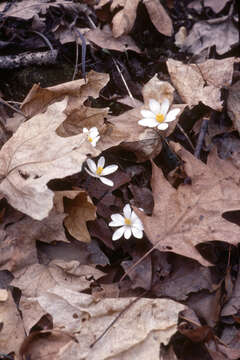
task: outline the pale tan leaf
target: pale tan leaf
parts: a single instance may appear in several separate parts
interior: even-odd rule
[[[68,96],[69,99],[66,111],[65,111],[68,116],[72,111],[78,109],[82,106],[86,99],[90,96],[97,98],[101,89],[106,85],[109,80],[109,75],[107,74],[90,71],[86,77],[86,84],[83,78],[81,79],[64,83],[54,86],[43,89],[38,85],[34,85],[24,100],[21,109],[25,114],[26,116],[31,117],[37,114],[37,113],[45,111],[48,105],[54,101],[58,100],[61,96]]]
[[[53,192],[47,188],[47,184],[49,180],[68,176],[81,171],[82,165],[86,158],[87,154],[95,154],[99,153],[86,140],[86,135],[80,134],[72,137],[64,138],[58,136],[55,131],[58,126],[65,120],[66,116],[63,112],[67,105],[67,97],[63,101],[50,105],[46,113],[37,115],[30,120],[22,124],[13,136],[2,148],[0,153],[1,175],[2,181],[0,185],[0,190],[5,196],[13,207],[27,214],[35,219],[40,220],[47,216],[53,205]]]
[[[100,28],[89,30],[85,36],[87,39],[100,47],[107,49],[114,50],[122,52],[129,50],[135,51],[135,52],[139,53],[141,52],[131,37],[126,35],[123,35],[117,38],[114,37],[111,30],[109,26],[105,26],[102,30],[98,29]]]
[[[83,191],[64,191],[55,193],[55,198],[57,197],[63,199],[64,197],[64,211],[67,215],[64,221],[66,227],[71,235],[78,240],[84,242],[90,242],[91,238],[87,228],[86,222],[90,220],[95,220],[96,216],[96,208],[93,204],[91,200],[88,196],[86,192],[82,190]]]
[[[171,36],[173,31],[173,27],[171,18],[168,15],[166,11],[159,1],[157,0],[144,0],[143,2],[146,7],[149,14],[151,20],[154,25],[159,32],[166,36]]]
[[[112,22],[113,28],[112,27],[113,36],[117,38],[123,35],[124,35],[128,34],[131,30],[134,24],[136,17],[136,13],[138,5],[140,0],[125,0],[125,3],[124,8],[119,11],[114,17]]]
[[[222,107],[221,92],[221,87],[230,85],[232,79],[233,71],[234,58],[229,58],[227,59],[219,60],[211,59],[197,65],[195,64],[191,64],[187,65],[175,60],[171,59],[167,61],[168,70],[173,83],[184,102],[190,106],[197,105],[200,101],[215,110],[221,111]]]
[[[17,354],[17,360],[18,360],[18,352],[23,341],[25,337],[25,333],[22,320],[18,311],[15,303],[13,299],[10,291],[9,290],[7,300],[0,302],[0,318],[1,328],[0,335],[1,353],[7,354],[13,352]]]
[[[222,213],[226,211],[239,210],[240,192],[239,186],[231,180],[228,174],[224,174],[206,165],[185,150],[180,145],[175,147],[177,154],[184,162],[184,171],[191,180],[191,184],[181,184],[177,190],[170,185],[163,175],[161,170],[155,165],[153,166],[152,187],[155,202],[153,214],[150,218],[136,209],[136,212],[143,222],[144,226],[144,230],[152,243],[161,251],[171,251],[175,253],[195,259],[205,266],[210,264],[200,254],[194,246],[205,241],[225,241],[236,245],[239,241],[240,230],[237,225],[227,221],[222,217]]]
[[[66,330],[74,333],[80,343],[72,342],[65,346],[59,353],[58,360],[68,359],[73,360],[77,358],[88,360],[106,360],[110,358],[115,360],[126,359],[155,360],[159,355],[159,344],[164,342],[165,346],[169,342],[170,338],[177,330],[177,324],[178,312],[184,309],[184,306],[171,300],[159,299],[141,299],[130,307],[125,314],[119,318],[116,325],[112,327],[105,337],[92,348],[89,346],[107,327],[116,316],[134,299],[106,299],[96,302],[92,296],[85,294],[80,294],[74,291],[58,286],[37,298],[41,307],[53,317],[54,326],[62,327]],[[81,354],[81,358],[76,354]]]

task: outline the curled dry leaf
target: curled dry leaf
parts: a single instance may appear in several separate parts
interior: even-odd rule
[[[55,192],[55,202],[62,198],[63,203],[64,211],[68,216],[63,220],[65,225],[71,235],[78,240],[84,242],[90,242],[91,240],[86,224],[87,221],[91,220],[95,220],[96,216],[96,208],[93,204],[91,200],[85,191],[64,191],[60,192]]]
[[[64,96],[68,96],[69,99],[65,113],[68,115],[74,110],[79,109],[80,106],[82,106],[86,99],[90,96],[94,98],[97,98],[101,89],[108,83],[109,79],[109,75],[102,73],[98,73],[94,71],[90,71],[87,75],[85,84],[84,79],[81,79],[64,83],[51,87],[46,88],[42,88],[38,85],[35,84],[30,91],[23,102],[21,109],[27,117],[31,117],[37,114],[37,113],[45,111],[48,105],[53,102]]]
[[[177,190],[170,185],[163,175],[161,170],[153,164],[152,187],[154,198],[154,207],[153,214],[150,218],[140,211],[136,209],[135,210],[142,221],[144,226],[144,230],[150,241],[161,251],[170,251],[196,260],[205,266],[210,264],[199,253],[194,246],[205,241],[224,241],[236,245],[239,241],[239,227],[235,224],[229,222],[222,217],[223,212],[228,211],[239,210],[240,193],[240,189],[228,175],[222,175],[222,171],[218,172],[210,167],[206,165],[182,148],[176,146],[177,153],[184,162],[184,170],[191,180],[191,184],[181,184]]]
[[[222,107],[221,94],[221,87],[230,85],[232,80],[233,71],[233,67],[235,59],[231,58],[219,60],[211,59],[199,64],[192,64],[186,65],[178,61],[171,59],[167,61],[168,70],[172,81],[182,99],[190,106],[197,105],[200,101],[215,110],[221,111]]]
[[[159,1],[157,0],[144,0],[143,2],[146,7],[152,22],[158,31],[164,35],[169,36],[171,36],[173,31],[173,27],[171,18],[168,15],[166,11]]]
[[[54,130],[65,120],[66,116],[63,112],[67,105],[67,97],[60,102],[50,105],[46,113],[37,115],[21,125],[12,137],[2,148],[0,153],[1,177],[0,192],[2,192],[12,206],[37,220],[41,220],[47,216],[53,205],[53,192],[47,188],[47,184],[51,179],[62,178],[80,171],[88,153],[97,156],[98,152],[86,140],[86,136],[82,134],[66,138],[59,137]]]

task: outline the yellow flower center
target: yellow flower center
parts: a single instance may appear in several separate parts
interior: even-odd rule
[[[89,142],[92,142],[93,140],[89,135],[88,138]]]
[[[163,123],[165,118],[163,114],[159,113],[156,115],[156,118],[157,122],[162,123]]]
[[[125,218],[124,223],[125,221],[125,225],[131,225],[131,220],[129,218]]]
[[[103,167],[99,166],[96,171],[97,176],[98,175],[102,175],[101,174],[103,170]]]

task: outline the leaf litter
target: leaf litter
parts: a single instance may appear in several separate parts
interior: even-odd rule
[[[41,3],[31,2],[25,12],[16,5],[1,4],[1,10],[8,22],[4,24],[6,32],[0,47],[6,51],[13,46],[26,50],[25,34],[21,22],[32,32],[40,30],[42,41],[49,45],[46,30],[51,41],[57,49],[59,38],[63,48],[58,50],[61,60],[55,67],[62,70],[60,62],[70,63],[71,73],[65,81],[49,82],[45,87],[33,81],[20,106],[22,113],[14,114],[6,107],[0,133],[3,145],[0,154],[1,172],[0,259],[0,331],[1,357],[20,359],[113,359],[238,359],[240,350],[238,344],[239,266],[237,245],[239,237],[239,148],[238,99],[239,65],[234,48],[237,42],[236,8],[227,1],[204,1],[199,8],[195,1],[162,2],[156,1],[87,0],[80,4],[64,1]],[[73,28],[88,38],[86,59],[78,57],[82,42],[73,35]],[[180,27],[184,27],[186,36],[178,52],[173,39]],[[124,238],[113,241],[114,230],[108,225],[110,221],[124,228]],[[144,229],[141,238],[134,238],[134,227],[141,219]],[[27,47],[40,50],[39,45],[31,38]],[[227,41],[213,42],[223,30]],[[91,128],[97,129],[98,141],[91,139]],[[4,97],[9,98],[9,93],[4,84],[1,90]],[[79,73],[86,60],[87,75]],[[13,23],[19,33],[19,41],[13,34]],[[134,211],[128,219],[126,205]],[[144,116],[144,126],[138,124]],[[129,228],[133,236],[128,239]]]

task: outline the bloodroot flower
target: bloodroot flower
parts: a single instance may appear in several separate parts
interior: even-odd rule
[[[118,169],[118,165],[110,165],[104,168],[105,163],[105,159],[102,155],[102,157],[100,157],[97,163],[97,166],[95,163],[92,159],[87,159],[87,164],[89,168],[88,170],[85,166],[85,168],[86,172],[90,175],[99,179],[100,179],[100,181],[106,185],[111,186],[115,185],[114,184],[113,181],[110,180],[103,176],[111,174],[117,170]]]
[[[112,220],[109,224],[109,226],[116,227],[122,226],[114,232],[112,238],[113,241],[120,239],[123,234],[125,239],[129,239],[132,235],[136,238],[141,239],[143,236],[143,231],[144,229],[141,221],[135,213],[131,208],[129,204],[126,204],[123,209],[123,216],[120,214],[114,214],[110,216]]]
[[[98,130],[96,127],[92,127],[92,129],[91,127],[89,131],[87,128],[83,128],[83,133],[87,134],[88,138],[88,140],[95,148],[96,144],[100,138]]]
[[[169,101],[166,97],[161,104],[154,99],[150,99],[149,102],[149,106],[150,110],[141,110],[141,113],[144,118],[138,121],[138,122],[141,126],[152,127],[156,127],[160,130],[166,130],[168,127],[168,123],[175,120],[177,115],[179,114],[180,110],[179,108],[176,108],[168,112],[170,105]]]

